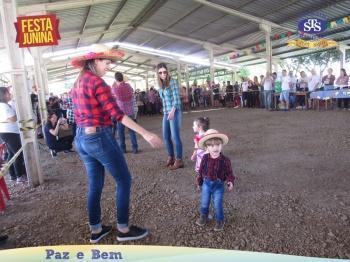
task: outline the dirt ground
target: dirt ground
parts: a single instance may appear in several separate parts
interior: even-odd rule
[[[131,223],[149,228],[150,234],[146,239],[126,244],[203,247],[279,253],[306,256],[337,258],[350,258],[350,111],[312,111],[268,112],[262,109],[225,109],[215,111],[184,114],[182,134],[186,168],[170,172],[164,166],[167,155],[165,149],[153,150],[139,137],[139,142],[142,153],[135,155],[129,152],[126,156],[133,178],[131,209]],[[41,158],[45,179],[44,185],[32,189],[24,186],[9,185],[13,199],[8,202],[6,212],[0,216],[1,229],[9,235],[9,241],[1,249],[49,245],[88,244],[89,236],[86,205],[87,179],[83,165],[76,153],[61,154],[53,160],[45,147],[41,144]],[[212,127],[229,135],[230,141],[224,152],[231,159],[236,177],[234,191],[225,194],[225,231],[217,233],[213,231],[214,221],[202,229],[194,224],[199,215],[199,194],[194,187],[194,163],[190,161],[193,145],[192,121],[198,116],[209,116]],[[115,224],[115,184],[109,175],[105,184],[102,203],[104,223]],[[161,116],[141,118],[139,122],[149,129],[161,135]],[[100,244],[118,244],[115,232],[104,239]]]

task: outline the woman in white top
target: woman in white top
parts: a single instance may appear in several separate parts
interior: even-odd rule
[[[249,83],[247,78],[242,78],[242,85],[241,83],[242,89],[242,95],[243,107],[247,107],[248,97],[248,91]]]
[[[349,84],[349,77],[347,74],[345,69],[343,67],[340,71],[340,75],[337,79],[335,83],[336,88],[339,89],[347,89]],[[344,104],[344,109],[348,109],[349,107],[349,101],[350,99],[346,98],[341,98],[336,100],[338,100],[338,108],[341,108],[342,104],[342,101]]]
[[[274,79],[270,72],[267,72],[265,77],[263,78],[262,83],[262,84],[264,88],[264,92],[265,108],[268,110],[272,110],[272,101],[273,85]]]
[[[11,99],[10,93],[6,87],[0,87],[0,137],[7,145],[8,150],[9,154],[9,160],[21,147],[21,142],[19,133],[19,129],[17,123],[17,118],[15,110],[11,107],[8,103]],[[11,179],[12,181],[16,181],[20,183],[26,181],[26,174],[23,157],[23,154],[21,153],[14,163],[14,172],[10,171]]]

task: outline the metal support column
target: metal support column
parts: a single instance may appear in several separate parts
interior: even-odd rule
[[[340,52],[340,68],[344,68],[346,61],[346,48],[342,46],[341,46],[338,48]]]
[[[35,81],[37,88],[39,104],[39,110],[43,126],[45,122],[46,124],[47,114],[46,104],[45,93],[45,85],[47,85],[47,79],[45,79],[45,75],[47,75],[43,72],[45,69],[44,65],[43,67],[43,62],[41,48],[39,47],[34,47],[36,48],[31,48],[31,54],[33,55],[34,63]]]
[[[272,47],[270,35],[271,33],[271,25],[261,24],[260,25],[260,29],[264,31],[265,32],[266,48],[266,71],[271,73],[272,71]]]
[[[179,60],[177,60],[177,79],[179,88],[181,88],[181,64]]]
[[[189,71],[188,66],[186,63],[184,67],[185,71],[185,76],[186,86],[187,94],[188,98],[191,94],[190,95],[190,91],[189,88],[190,90],[189,81]]]
[[[31,186],[36,186],[43,183],[43,178],[39,161],[39,153],[37,141],[33,126],[30,127],[30,124],[33,124],[33,115],[31,106],[30,97],[28,91],[28,83],[26,79],[26,74],[24,64],[24,57],[23,50],[19,48],[17,43],[15,42],[16,38],[16,33],[14,25],[17,16],[16,13],[16,0],[0,0],[0,12],[3,26],[4,36],[4,42],[8,52],[11,69],[11,80],[13,88],[16,105],[17,117],[18,121],[25,127],[29,127],[20,131],[21,140],[24,147],[23,154],[28,178]]]

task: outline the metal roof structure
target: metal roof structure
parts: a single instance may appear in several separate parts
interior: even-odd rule
[[[316,51],[312,49],[294,48],[287,46],[287,41],[296,38],[297,25],[299,21],[305,17],[316,16],[331,21],[350,15],[350,0],[220,0],[65,0],[54,1],[42,0],[17,0],[17,7],[18,15],[28,15],[40,12],[55,13],[60,20],[59,28],[61,36],[58,46],[49,47],[49,51],[54,52],[62,50],[87,46],[96,43],[104,43],[111,42],[128,43],[160,51],[174,52],[186,56],[192,56],[204,59],[209,59],[208,47],[212,49],[215,57],[234,51],[248,49],[265,42],[265,33],[258,24],[266,24],[271,26],[272,54],[275,59],[282,59]],[[171,62],[176,69],[176,61],[172,59],[166,59],[161,55],[145,53],[138,51],[127,50],[120,46],[118,47],[126,51],[126,56],[115,69],[133,75],[143,75],[154,67],[160,61]],[[342,45],[349,46],[350,42],[350,22],[328,30],[323,34],[326,38],[335,40]],[[265,47],[253,53],[241,55],[234,61],[236,65],[250,65],[265,63]],[[66,61],[48,63],[48,72],[51,80],[62,75],[75,74]],[[273,35],[282,34],[293,32],[291,36],[274,40]],[[4,45],[0,37],[0,47]]]

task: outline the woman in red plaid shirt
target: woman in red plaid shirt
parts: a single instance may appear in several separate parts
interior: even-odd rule
[[[109,70],[109,66],[112,61],[125,55],[120,51],[108,49],[105,45],[93,45],[89,53],[73,59],[71,64],[75,67],[81,68],[81,72],[75,83],[72,93],[75,121],[77,125],[76,139],[75,140],[77,150],[85,165],[89,180],[88,207],[89,221],[91,233],[90,243],[96,243],[111,232],[112,227],[102,225],[101,220],[101,209],[100,205],[101,195],[103,189],[105,176],[105,169],[107,169],[117,183],[116,196],[117,220],[117,240],[124,241],[140,239],[144,237],[148,234],[148,230],[135,226],[129,226],[129,210],[131,178],[123,153],[119,147],[112,133],[113,121],[119,121],[124,125],[140,134],[153,147],[160,148],[162,143],[158,136],[146,130],[128,117],[119,109],[111,93],[111,89],[101,77]]]

